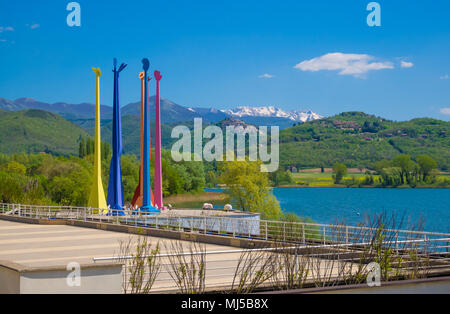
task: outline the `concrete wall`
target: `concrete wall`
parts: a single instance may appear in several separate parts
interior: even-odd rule
[[[20,273],[13,269],[3,264],[7,264],[4,262],[0,262],[0,294],[16,294],[20,293]]]
[[[144,235],[159,237],[163,237],[171,239],[189,240],[212,244],[230,246],[244,248],[264,247],[270,245],[267,241],[241,238],[234,238],[230,236],[223,236],[189,232],[174,230],[170,230],[151,228],[139,227],[121,224],[117,224],[104,222],[88,221],[74,220],[52,219],[40,219],[12,216],[0,214],[0,219],[16,222],[36,224],[51,224],[68,225],[87,228],[91,228],[110,231]],[[255,222],[259,224],[259,221]]]
[[[80,265],[80,285],[68,285],[67,278],[74,270],[67,270],[66,266],[50,267],[28,267],[18,264],[4,261],[0,261],[0,293],[27,294],[27,293],[44,294],[51,294],[55,293],[62,294],[74,294],[81,293],[86,294],[99,293],[106,294],[110,293],[117,294],[122,293],[122,264],[110,263]]]

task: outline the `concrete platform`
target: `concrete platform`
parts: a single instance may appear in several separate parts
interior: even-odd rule
[[[58,266],[67,264],[71,262],[76,262],[80,264],[86,264],[93,263],[93,257],[101,257],[114,256],[119,254],[119,241],[127,241],[130,237],[135,238],[140,236],[116,232],[62,225],[43,225],[12,222],[0,220],[0,260],[5,260],[31,267],[42,266]],[[163,254],[165,252],[164,244],[176,240],[154,237],[147,237],[149,242],[155,244],[159,242]],[[226,246],[222,246],[210,244],[206,244],[206,251],[227,250],[232,250],[233,248]]]

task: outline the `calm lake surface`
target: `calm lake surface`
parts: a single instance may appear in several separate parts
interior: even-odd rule
[[[337,220],[344,221],[349,224],[355,224],[363,220],[364,214],[380,213],[384,211],[388,213],[395,213],[400,216],[404,215],[415,221],[421,217],[425,220],[425,231],[450,232],[450,189],[400,189],[366,188],[275,188],[273,192],[285,212],[292,212],[304,217],[309,217],[319,223],[333,223]]]

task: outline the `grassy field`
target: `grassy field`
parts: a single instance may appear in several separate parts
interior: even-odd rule
[[[333,181],[332,174],[331,172],[325,172],[323,173],[319,171],[317,172],[300,172],[292,174],[295,181],[298,185],[321,186],[333,186],[335,185]],[[350,173],[342,180],[349,180],[353,178],[360,179],[364,178],[367,175],[363,173]],[[375,180],[377,180],[379,176],[374,176]]]
[[[325,169],[325,172],[321,173],[320,169],[307,169],[297,173],[291,173],[297,185],[303,186],[322,187],[341,186],[345,185],[335,185],[333,180],[332,175],[331,169]],[[367,176],[365,173],[365,168],[362,172],[357,169],[349,169],[348,174],[344,177],[342,181],[351,180],[361,181]],[[438,181],[449,177],[449,173],[441,173],[437,178]],[[379,175],[373,175],[375,184],[379,183]]]
[[[214,192],[202,192],[197,194],[192,194],[188,193],[171,196],[164,199],[164,204],[171,204],[175,208],[202,208],[203,203],[211,203],[215,206],[222,207],[229,202],[227,197],[224,193]]]

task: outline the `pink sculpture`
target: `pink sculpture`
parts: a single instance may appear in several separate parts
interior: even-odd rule
[[[155,161],[154,184],[154,196],[155,206],[160,209],[163,207],[162,182],[161,154],[161,128],[160,105],[160,81],[162,77],[160,71],[154,71],[154,76],[156,80],[156,106],[155,129]]]

